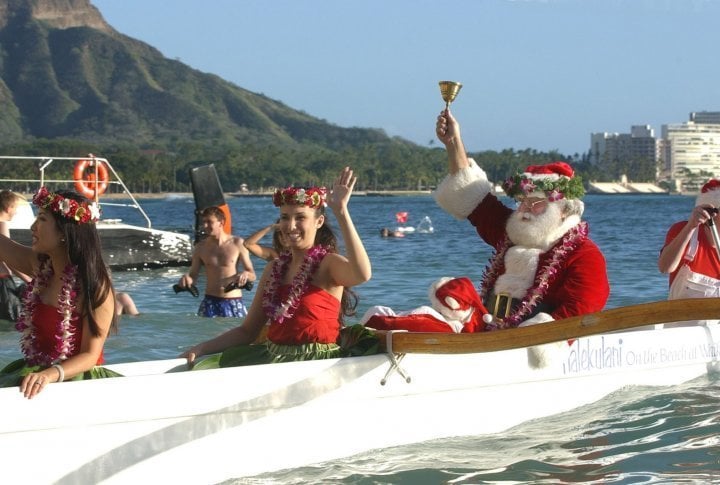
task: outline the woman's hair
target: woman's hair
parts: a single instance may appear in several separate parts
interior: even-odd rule
[[[100,329],[95,317],[95,311],[108,296],[114,298],[113,286],[109,271],[102,257],[100,238],[94,223],[78,223],[62,216],[54,211],[47,211],[55,220],[57,227],[65,241],[70,262],[78,267],[78,277],[81,284],[82,306],[79,310],[82,317],[87,317],[91,333],[97,337],[100,333]],[[88,199],[71,190],[59,190],[55,192],[62,197],[75,200],[79,202],[90,203]],[[117,318],[114,311],[111,323],[111,330],[117,330]]]
[[[344,323],[344,316],[352,316],[356,314],[356,310],[359,300],[358,295],[353,291],[347,287],[343,287],[343,291],[341,299],[341,309],[339,317],[341,323]],[[327,216],[324,223],[317,231],[314,243],[316,245],[322,245],[328,248],[329,252],[338,253],[337,238],[327,223]],[[316,217],[325,216],[325,207],[315,208]]]

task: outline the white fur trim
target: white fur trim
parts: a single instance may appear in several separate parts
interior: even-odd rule
[[[431,304],[431,306],[437,310],[439,310],[445,306],[443,304],[436,295],[436,290],[445,284],[449,281],[455,279],[455,277],[442,277],[437,280],[433,282],[430,286],[428,290],[428,298]]]
[[[564,175],[559,174],[555,173],[547,174],[537,174],[525,172],[521,175],[524,177],[535,181],[538,180],[544,180],[546,179],[550,181],[557,181],[562,179],[569,180],[570,178]]]
[[[540,369],[549,367],[553,365],[561,359],[564,352],[564,348],[568,345],[564,341],[529,347],[527,350],[527,358],[529,366],[535,369]]]
[[[489,181],[485,172],[476,163],[473,159],[469,159],[470,165],[454,174],[448,174],[439,185],[433,195],[438,205],[457,219],[466,219],[479,204],[493,189],[493,184]]]
[[[529,319],[522,322],[519,326],[520,327],[530,326],[554,321],[554,318],[548,313],[541,312]]]
[[[536,248],[528,248],[520,246],[512,246],[506,252],[504,261],[505,265],[505,272],[497,278],[494,288],[495,294],[504,293],[508,293],[514,298],[519,299],[523,298],[533,283],[539,260],[541,250]]]
[[[527,350],[528,364],[533,368],[539,369],[548,367],[557,361],[566,343],[564,342],[556,342],[530,347]],[[518,327],[523,327],[546,323],[554,321],[552,316],[543,312],[541,312],[533,317],[521,323]]]
[[[696,207],[698,206],[709,205],[715,207],[720,207],[720,190],[714,189],[715,190],[710,190],[704,193],[700,193],[697,197],[695,205]]]

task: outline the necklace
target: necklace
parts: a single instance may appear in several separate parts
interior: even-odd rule
[[[558,244],[552,249],[552,255],[549,262],[537,273],[532,287],[528,289],[525,295],[513,313],[498,323],[491,323],[486,326],[486,330],[492,330],[516,327],[526,319],[543,299],[549,288],[551,279],[557,277],[560,267],[570,254],[577,248],[579,244],[587,238],[588,231],[587,222],[582,222],[569,230]],[[491,265],[486,268],[482,280],[480,296],[484,299],[493,287],[504,265],[504,257],[511,244],[507,236],[504,243],[491,260]]]
[[[284,252],[274,261],[268,284],[263,294],[263,309],[272,322],[282,323],[286,319],[292,318],[299,304],[301,297],[307,290],[312,276],[329,250],[321,245],[311,247],[306,253],[301,265],[291,284],[287,299],[282,302],[278,301],[278,289],[292,258],[292,253]]]
[[[57,324],[54,334],[55,344],[51,351],[46,352],[39,348],[37,330],[33,322],[33,316],[37,306],[41,303],[40,292],[47,286],[55,271],[48,260],[41,262],[37,276],[29,283],[23,296],[23,305],[15,327],[18,331],[23,332],[19,343],[29,365],[39,365],[48,366],[65,360],[74,353],[78,345],[77,324],[78,316],[74,314],[75,306],[74,302],[78,294],[77,273],[77,266],[70,264],[66,266],[61,277],[62,286],[58,300],[58,312],[64,317]]]

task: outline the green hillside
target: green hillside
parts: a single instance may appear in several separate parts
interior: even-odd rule
[[[388,137],[381,129],[340,127],[291,108],[278,101],[244,89],[213,75],[200,72],[178,61],[168,59],[151,46],[118,33],[104,21],[99,11],[86,0],[0,0],[0,153],[7,155],[83,156],[91,152],[111,160],[133,192],[189,190],[188,168],[203,163],[215,163],[225,190],[236,191],[243,182],[253,189],[289,184],[328,183],[341,167],[348,164],[358,171],[361,189],[415,189],[436,185],[445,172],[445,151],[421,147],[403,139]],[[488,171],[503,177],[526,160],[512,152],[510,159],[489,162]],[[14,167],[0,165],[0,176],[6,176]],[[557,154],[535,156],[558,158]],[[526,162],[541,162],[538,158]]]

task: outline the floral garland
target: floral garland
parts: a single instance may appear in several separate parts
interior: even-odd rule
[[[287,299],[283,302],[276,301],[276,297],[280,284],[292,258],[292,254],[288,251],[282,253],[274,263],[268,284],[263,294],[263,309],[272,322],[282,323],[286,319],[292,318],[299,304],[301,296],[307,291],[312,276],[325,256],[329,252],[327,248],[321,245],[317,245],[308,250],[298,271],[293,279]]]
[[[37,330],[32,321],[36,307],[41,302],[40,293],[46,287],[54,271],[49,261],[43,261],[36,277],[28,284],[23,296],[23,305],[15,327],[18,331],[23,332],[19,343],[29,365],[39,365],[48,366],[62,361],[74,354],[78,345],[77,324],[78,316],[74,314],[75,307],[74,303],[79,289],[77,282],[77,267],[71,264],[67,265],[61,277],[62,285],[58,302],[58,311],[63,317],[57,325],[55,333],[55,348],[49,353],[44,352],[37,348]]]
[[[278,207],[285,205],[294,205],[307,206],[311,208],[318,208],[326,206],[327,189],[324,187],[313,187],[303,188],[289,187],[284,189],[276,189],[273,195],[273,204]]]
[[[33,204],[39,207],[53,212],[69,220],[81,223],[96,222],[101,215],[101,211],[97,203],[80,202],[73,199],[64,197],[59,194],[50,192],[43,185],[33,197]]]
[[[538,191],[544,192],[550,201],[556,201],[564,198],[573,199],[578,199],[583,197],[585,192],[582,182],[581,177],[575,176],[571,178],[564,176],[560,176],[556,178],[550,177],[530,178],[527,173],[518,173],[503,182],[502,187],[507,195],[514,198],[527,196],[532,193]]]
[[[545,296],[549,288],[550,280],[557,276],[560,267],[571,253],[587,238],[588,232],[587,222],[581,222],[566,233],[561,242],[552,249],[552,256],[549,262],[536,275],[533,286],[529,288],[524,297],[520,302],[515,312],[497,323],[493,322],[486,326],[486,330],[492,330],[516,327],[529,316]],[[499,275],[500,270],[504,262],[505,253],[511,246],[510,241],[506,238],[505,242],[491,260],[491,265],[485,268],[481,286],[481,298],[485,298],[493,287]]]

